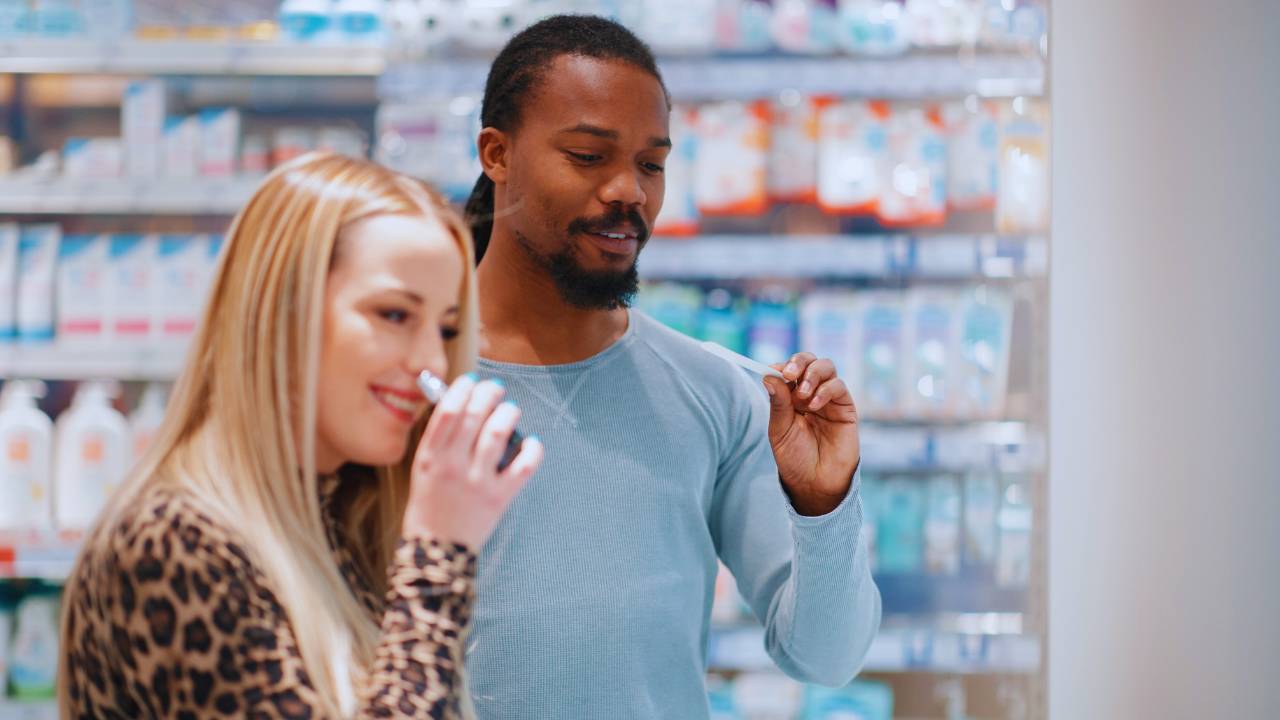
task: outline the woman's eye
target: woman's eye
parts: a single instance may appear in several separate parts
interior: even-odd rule
[[[379,311],[379,315],[384,319],[395,324],[402,324],[408,320],[410,316],[408,312],[400,309],[385,309]]]
[[[442,326],[440,330],[441,336],[445,341],[450,341],[455,339],[459,336],[459,331],[457,327]]]

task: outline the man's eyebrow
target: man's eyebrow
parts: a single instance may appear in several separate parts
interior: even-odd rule
[[[579,124],[561,131],[562,134],[582,133],[590,135],[615,142],[620,139],[620,135],[617,131],[586,123]],[[669,148],[673,146],[670,137],[654,137],[649,140],[650,147],[662,147]]]

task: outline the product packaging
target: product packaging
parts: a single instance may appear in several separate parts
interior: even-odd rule
[[[865,418],[893,418],[901,416],[903,403],[901,397],[904,339],[904,308],[900,293],[886,291],[861,294],[858,300],[860,360],[856,368],[861,372],[854,380],[860,413]]]
[[[855,55],[888,56],[901,54],[909,50],[912,33],[908,17],[904,10],[901,0],[839,0],[836,39],[838,44],[848,52]]]
[[[844,290],[819,290],[806,294],[801,302],[799,312],[800,320],[799,347],[818,356],[832,359],[840,376],[847,379],[859,377],[860,373],[859,359],[860,335],[861,327],[857,317],[858,307],[855,293]]]
[[[56,461],[55,465],[54,504],[56,523],[59,530],[83,531],[89,528],[113,491],[122,482],[131,463],[129,430],[126,418],[111,406],[113,390],[107,383],[85,382],[78,387],[71,406],[59,416],[55,426]]]
[[[904,412],[912,418],[949,419],[954,413],[956,391],[953,386],[957,370],[957,357],[959,328],[955,294],[945,289],[931,288],[917,288],[908,293],[906,305],[906,345],[908,349],[902,394],[905,403]]]
[[[52,502],[51,485],[53,466],[53,422],[37,407],[36,398],[42,391],[41,383],[19,380],[8,380],[0,392],[0,501],[0,531],[46,530],[52,527]]]
[[[183,117],[171,116],[165,120],[163,139],[163,159],[162,176],[166,178],[184,179],[197,177],[200,168],[199,147],[201,133],[199,120],[196,116]]]
[[[962,297],[959,312],[960,328],[960,346],[956,361],[955,412],[960,416],[973,419],[998,419],[1003,415],[1006,403],[1011,345],[1013,302],[1008,293],[996,287],[980,286],[968,290]]]
[[[111,329],[110,335],[124,347],[137,347],[151,341],[155,335],[154,276],[158,259],[159,236],[115,235],[110,238],[108,287],[110,298]]]
[[[57,322],[57,343],[60,348],[74,348],[80,350],[102,350],[107,346],[110,317],[110,306],[108,261],[111,239],[105,235],[70,235],[62,239],[58,255],[56,308]]]
[[[750,326],[747,356],[767,365],[787,362],[796,351],[798,324],[795,302],[789,291],[783,288],[766,288],[753,303],[750,312]]]
[[[63,173],[66,177],[81,179],[95,179],[116,178],[122,176],[124,152],[122,141],[118,138],[90,138],[72,137],[65,142],[63,153]]]
[[[239,165],[239,142],[241,131],[241,118],[239,110],[232,108],[208,108],[200,112],[199,119],[200,134],[199,147],[199,174],[204,177],[215,178],[224,178],[233,176]]]
[[[1022,98],[1016,98],[1006,110],[1001,135],[999,158],[999,179],[996,212],[997,231],[1003,233],[1025,233],[1042,231],[1048,226],[1049,216],[1048,189],[1048,146],[1046,113],[1043,106]]]
[[[59,608],[57,598],[49,593],[30,594],[20,602],[15,613],[14,637],[9,670],[12,696],[20,700],[48,700],[55,696],[58,665],[59,629]]]
[[[768,209],[767,193],[768,135],[769,117],[768,104],[764,102],[745,103],[733,101],[709,104],[700,107],[698,124],[699,128],[698,152],[694,185],[699,211],[704,215],[754,216],[764,213]]]
[[[782,94],[771,106],[771,131],[768,173],[768,186],[770,198],[776,202],[793,202],[812,203],[817,201],[819,136],[819,116],[822,110],[834,103],[833,99],[825,97],[807,97],[790,90]]]
[[[964,491],[965,565],[979,567],[994,568],[996,562],[998,541],[997,516],[1000,498],[1000,485],[998,476],[991,470],[976,470],[970,472],[964,479]]]
[[[17,296],[17,280],[18,248],[20,240],[20,227],[14,223],[0,223],[0,345],[12,342],[17,336],[16,316]]]
[[[938,476],[928,480],[928,503],[924,527],[925,547],[925,564],[927,572],[937,575],[954,575],[959,572],[961,561],[961,495],[958,481],[952,476]]]
[[[152,444],[164,421],[167,400],[165,388],[157,383],[149,383],[143,392],[138,406],[129,417],[129,427],[131,439],[131,463],[136,463]]]
[[[22,226],[18,252],[18,297],[16,317],[17,339],[25,343],[53,341],[55,323],[54,304],[56,269],[61,233],[60,228],[56,223]]]
[[[122,102],[122,127],[125,167],[125,174],[131,178],[153,179],[160,176],[164,144],[164,134],[166,114],[166,86],[162,80],[133,81],[126,86]]]
[[[972,96],[962,102],[950,103],[944,106],[943,113],[948,135],[947,199],[949,207],[958,210],[994,210],[997,190],[999,125],[999,107],[993,102],[980,100]]]
[[[879,568],[882,573],[916,573],[922,570],[924,548],[924,522],[927,498],[924,486],[916,477],[893,477],[886,480],[883,485],[877,533]]]
[[[697,110],[687,106],[677,106],[672,109],[670,117],[670,129],[673,145],[664,165],[665,190],[664,203],[655,223],[654,234],[668,236],[691,236],[697,234],[699,227],[699,215],[694,190],[694,181],[698,150]]]
[[[700,313],[698,337],[702,340],[714,342],[739,354],[749,354],[748,335],[751,325],[749,310],[750,304],[742,298],[736,297],[730,290],[723,288],[716,288],[707,292],[704,305]]]
[[[820,109],[819,118],[818,179],[818,203],[826,212],[836,214],[872,214],[876,212],[882,192],[881,188],[888,164],[887,126],[891,107],[885,102],[848,101]]]
[[[947,147],[941,117],[937,107],[899,106],[891,113],[887,126],[888,164],[883,166],[877,213],[880,223],[889,227],[939,226],[946,221]]]

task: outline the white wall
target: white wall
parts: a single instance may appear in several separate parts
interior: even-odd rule
[[[1053,193],[1052,260],[1049,693],[1051,720],[1280,718],[1280,0],[1052,0]]]

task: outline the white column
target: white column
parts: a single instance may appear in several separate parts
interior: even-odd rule
[[[1280,4],[1274,0],[1052,0],[1051,65],[1054,218],[1052,230],[1049,688],[1050,720],[1262,719],[1280,717]]]

